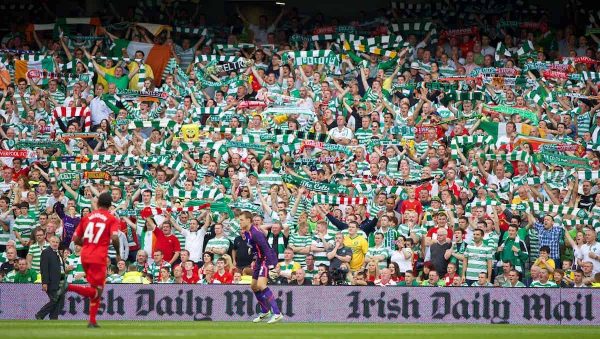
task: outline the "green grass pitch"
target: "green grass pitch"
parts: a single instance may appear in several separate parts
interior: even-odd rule
[[[356,324],[336,323],[280,323],[269,325],[265,323],[255,324],[247,322],[173,322],[151,321],[138,322],[130,321],[103,321],[99,318],[99,323],[102,327],[98,329],[87,329],[85,321],[0,321],[0,338],[49,338],[103,338],[171,338],[182,337],[264,339],[271,338],[360,338],[365,339],[398,338],[403,337],[419,339],[428,338],[456,339],[474,338],[494,339],[534,338],[547,339],[557,338],[568,339],[600,338],[600,328],[581,326],[536,326],[461,324],[454,325],[442,324],[387,324],[365,323]]]

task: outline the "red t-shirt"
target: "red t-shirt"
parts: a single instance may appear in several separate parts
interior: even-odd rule
[[[503,212],[498,215],[499,223],[499,227],[502,233],[508,231],[509,225],[509,223],[507,219],[506,220],[506,216]]]
[[[439,231],[439,227],[434,227],[428,230],[426,237],[428,237],[433,239],[433,234],[437,234],[438,229]],[[443,229],[446,229],[447,231],[447,239],[453,239],[453,232],[451,228],[449,227],[447,227]]]
[[[460,194],[460,187],[454,182],[451,184],[448,183],[448,181],[446,181],[447,186],[448,184],[448,189],[451,194],[457,199],[459,198]]]
[[[469,131],[465,128],[463,128],[460,132],[456,129],[453,130],[450,135],[451,137],[460,136],[467,136],[469,135]]]
[[[22,167],[20,171],[17,172],[17,171],[13,169],[14,170],[13,177],[13,181],[17,182],[20,176],[28,177],[30,170],[30,168],[28,167]]]
[[[200,279],[200,278],[197,273],[197,271],[192,271],[192,273],[191,277],[189,277],[187,276],[187,272],[184,271],[183,274],[182,279],[185,283],[190,284],[197,284]]]
[[[153,232],[156,238],[156,241],[154,245],[153,252],[157,250],[162,250],[164,260],[170,262],[173,257],[175,252],[180,252],[181,250],[179,241],[176,236],[172,234],[166,237],[162,230],[156,227]]]
[[[419,215],[420,216],[423,212],[423,208],[421,202],[415,199],[416,200],[404,200],[401,205],[401,213],[403,214],[408,210],[415,210]]]
[[[420,195],[420,191],[425,190],[431,192],[432,188],[432,184],[430,183],[426,183],[421,185],[415,189],[415,196],[419,197]]]
[[[458,274],[454,273],[452,276],[448,273],[446,273],[443,279],[445,282],[447,287],[448,286],[452,286],[454,280],[456,279],[460,279],[460,277]]]
[[[94,211],[82,218],[74,234],[83,240],[83,244],[81,254],[81,262],[102,264],[106,264],[108,256],[108,248],[111,242],[112,235],[118,234],[120,221],[107,210],[100,209]]]
[[[213,281],[216,280],[222,283],[223,284],[231,284],[233,280],[233,275],[227,271],[223,271],[225,272],[221,275],[217,270],[213,276]]]

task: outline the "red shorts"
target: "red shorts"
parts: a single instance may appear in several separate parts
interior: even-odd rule
[[[91,287],[104,287],[106,279],[107,265],[105,264],[92,263],[88,263],[82,262],[82,265],[85,272],[86,278]]]

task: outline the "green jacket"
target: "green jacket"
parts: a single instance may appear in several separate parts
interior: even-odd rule
[[[23,273],[21,273],[17,271],[16,272],[14,276],[14,283],[33,283],[37,280],[37,276],[38,274],[35,270],[30,268],[31,269],[29,269]]]
[[[526,245],[523,241],[511,238],[507,238],[500,242],[500,247],[504,246],[502,251],[496,253],[498,260],[505,262],[511,262],[512,264],[517,270],[522,271],[523,265],[528,259],[528,254]],[[514,245],[519,251],[515,252],[511,249]]]

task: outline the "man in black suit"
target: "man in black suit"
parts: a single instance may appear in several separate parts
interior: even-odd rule
[[[42,290],[47,293],[50,301],[46,304],[36,313],[35,318],[39,320],[44,319],[48,315],[51,320],[57,320],[59,312],[60,312],[64,305],[64,293],[58,293],[64,284],[65,270],[63,259],[58,251],[60,240],[55,236],[50,237],[50,246],[42,251],[41,258],[40,268],[42,279]]]

